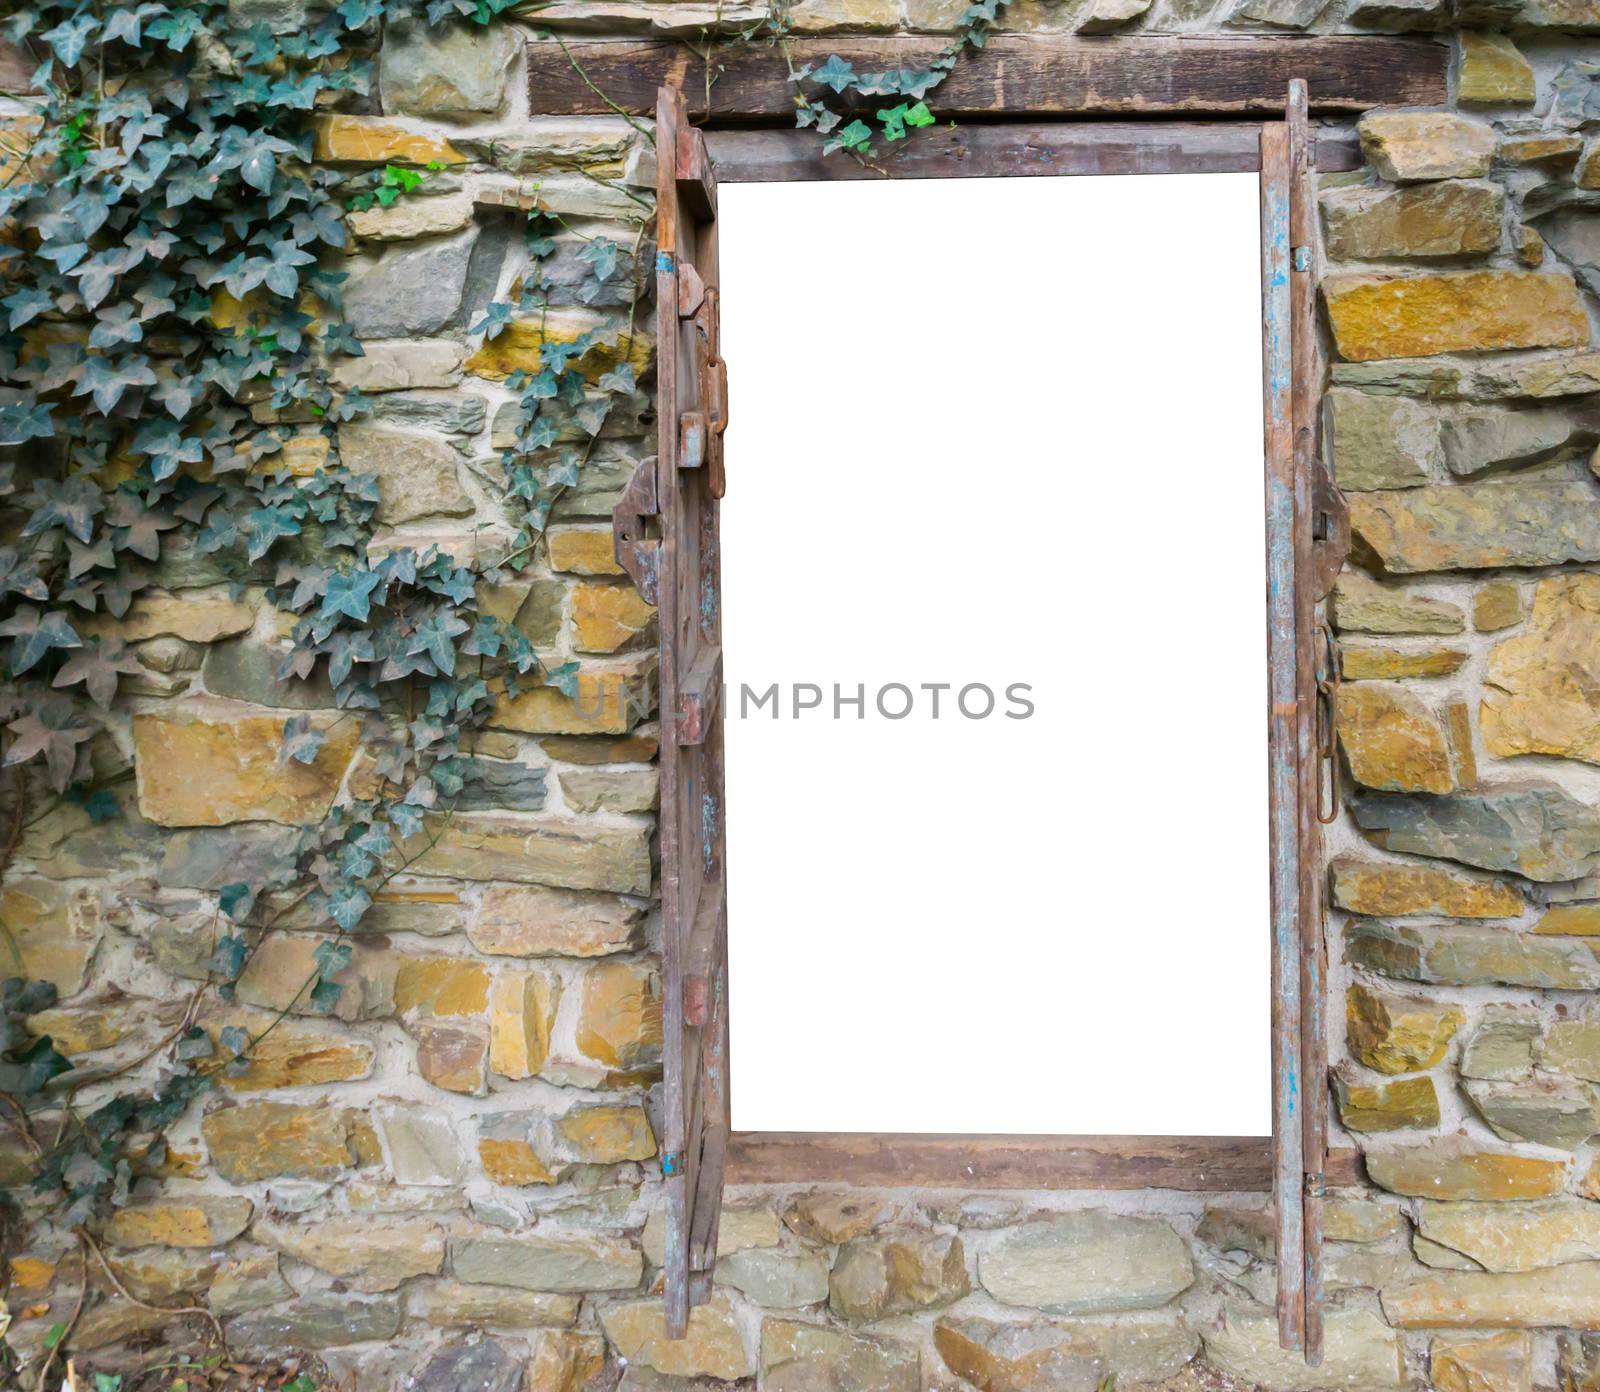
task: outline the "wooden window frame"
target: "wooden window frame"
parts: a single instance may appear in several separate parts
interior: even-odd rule
[[[1342,501],[1320,462],[1317,423],[1323,374],[1315,322],[1315,171],[1358,168],[1360,157],[1348,135],[1313,139],[1305,80],[1289,80],[1282,120],[1238,121],[1239,114],[1276,110],[1261,92],[1287,62],[1322,75],[1323,109],[1343,113],[1389,102],[1435,105],[1444,99],[1444,49],[1425,40],[1252,38],[1069,40],[1032,37],[993,40],[965,71],[976,95],[941,88],[952,110],[1002,118],[1028,113],[1227,113],[1227,122],[968,125],[925,135],[893,152],[899,177],[1236,172],[1261,173],[1271,814],[1273,1134],[1269,1137],[964,1136],[731,1132],[727,1072],[727,921],[722,770],[719,524],[727,384],[718,331],[717,182],[883,177],[883,169],[820,156],[813,132],[696,128],[688,115],[689,51],[672,44],[603,43],[553,58],[549,43],[530,44],[531,111],[543,114],[654,109],[658,150],[656,292],[677,331],[663,329],[658,366],[658,455],[640,463],[613,515],[618,561],[661,614],[663,976],[666,1047],[662,1168],[667,1190],[666,1325],[672,1338],[685,1334],[690,1305],[708,1296],[724,1185],[827,1182],[878,1187],[1270,1191],[1275,1209],[1280,1342],[1321,1361],[1321,1199],[1326,1186],[1360,1179],[1355,1151],[1328,1154],[1320,797],[1327,731],[1319,726],[1320,605],[1349,547]],[[728,79],[747,51],[733,48],[702,75],[709,115],[765,121],[790,108],[790,91],[763,67]],[[927,40],[822,41],[863,66],[916,63]],[[1169,79],[1152,100],[1150,79]]]

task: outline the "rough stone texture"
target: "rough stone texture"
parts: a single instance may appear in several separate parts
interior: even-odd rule
[[[473,216],[473,204],[464,194],[451,197],[423,197],[403,198],[387,207],[378,206],[348,213],[347,220],[350,231],[357,237],[372,241],[403,241],[429,236],[438,236],[459,232],[470,226]],[[461,363],[458,350],[457,367]]]
[[[1383,396],[1339,388],[1330,390],[1325,399],[1327,434],[1335,476],[1341,488],[1352,491],[1421,486],[1436,473],[1440,457],[1438,421],[1433,411],[1403,397]]]
[[[483,1029],[475,1025],[415,1025],[410,1032],[416,1042],[416,1060],[418,1073],[429,1083],[444,1090],[471,1095],[481,1095],[486,1088],[489,1042]]]
[[[477,914],[467,929],[471,944],[480,952],[493,955],[525,956],[548,955],[593,957],[626,950],[634,946],[643,917],[643,910],[613,896],[552,889],[533,885],[489,885],[482,894]]]
[[[1600,1081],[1600,1019],[1590,1013],[1578,1018],[1563,1018],[1551,1022],[1538,1060],[1541,1067],[1591,1081]]]
[[[522,1358],[496,1341],[473,1337],[449,1343],[438,1349],[416,1373],[416,1382],[419,1387],[455,1388],[472,1392],[522,1392],[526,1385]]]
[[[1537,989],[1588,990],[1600,988],[1600,962],[1587,944],[1540,937],[1498,928],[1443,927],[1426,929],[1357,920],[1345,925],[1345,961],[1402,980],[1431,984],[1462,985],[1518,985]]]
[[[568,1159],[587,1164],[611,1164],[652,1159],[657,1153],[656,1139],[643,1107],[630,1104],[577,1107],[554,1123],[553,1133],[556,1146]]]
[[[295,1292],[282,1275],[277,1253],[255,1253],[226,1263],[216,1273],[209,1289],[208,1302],[214,1313],[223,1317],[269,1307],[293,1296]]]
[[[533,1234],[514,1237],[484,1234],[454,1237],[449,1242],[451,1269],[458,1280],[534,1291],[565,1292],[632,1290],[643,1274],[643,1257],[637,1247],[613,1238],[575,1234],[561,1237]]]
[[[635,331],[630,345],[625,325],[604,319],[587,310],[551,310],[541,319],[512,319],[503,332],[479,348],[465,363],[468,374],[500,381],[516,370],[538,371],[543,343],[572,343],[595,329],[608,330],[613,342],[595,345],[571,364],[593,382],[626,360],[641,377],[650,363],[654,344],[648,335]]]
[[[842,1388],[855,1392],[922,1392],[919,1358],[915,1348],[892,1340],[869,1338],[828,1327],[782,1319],[768,1319],[762,1322],[760,1341],[761,1386],[765,1392],[837,1392]]]
[[[1401,1148],[1366,1151],[1367,1173],[1376,1184],[1397,1194],[1440,1200],[1510,1201],[1548,1198],[1563,1192],[1567,1169],[1564,1161],[1481,1147],[1462,1140],[1449,1138]]]
[[[1590,324],[1571,277],[1505,269],[1395,278],[1356,274],[1328,276],[1321,286],[1338,353],[1348,361],[1427,356],[1436,354],[1519,348],[1583,346],[1590,341]]]
[[[1572,574],[1543,579],[1535,589],[1530,626],[1527,632],[1499,643],[1490,654],[1479,720],[1487,750],[1497,757],[1546,753],[1600,764],[1600,575]]]
[[[1151,0],[1091,0],[1087,14],[1079,26],[1079,32],[1091,34],[1113,32],[1136,21],[1150,9]]]
[[[829,1268],[826,1256],[820,1253],[751,1248],[734,1253],[716,1261],[715,1281],[733,1287],[748,1299],[766,1308],[789,1309],[815,1305],[827,1300],[829,1291]]]
[[[1158,1381],[1178,1373],[1197,1352],[1199,1338],[1177,1320],[1126,1322],[1078,1320],[1068,1324],[1038,1323],[999,1323],[985,1319],[945,1317],[934,1324],[933,1344],[949,1370],[983,1392],[1094,1392],[1108,1377],[1136,1385]]]
[[[184,1248],[208,1248],[222,1246],[241,1234],[249,1224],[254,1207],[249,1199],[207,1196],[186,1200],[158,1201],[127,1206],[117,1210],[107,1225],[105,1237],[116,1246],[134,1248],[156,1245]]]
[[[1592,208],[1562,208],[1539,219],[1537,225],[1538,234],[1552,249],[1570,264],[1573,272],[1591,293],[1600,292],[1600,229],[1596,228]]]
[[[321,1349],[359,1342],[390,1340],[399,1332],[404,1313],[396,1296],[365,1298],[312,1290],[287,1305],[253,1312],[235,1318],[227,1326],[230,1342],[245,1350],[260,1351],[299,1347]]]
[[[885,1200],[848,1192],[815,1191],[795,1198],[784,1211],[783,1222],[801,1236],[815,1241],[833,1244],[843,1244],[862,1236],[886,1221],[893,1212],[892,1206]]]
[[[1492,127],[1452,113],[1376,112],[1362,116],[1358,130],[1363,151],[1382,179],[1398,183],[1455,178],[1478,178],[1488,174],[1496,140]]]
[[[1346,1004],[1347,1041],[1352,1055],[1367,1067],[1386,1074],[1399,1074],[1432,1067],[1444,1058],[1450,1040],[1465,1020],[1461,1009],[1422,998],[1394,996],[1357,983],[1349,988]]]
[[[1337,708],[1337,734],[1353,779],[1362,786],[1396,792],[1448,793],[1456,786],[1453,764],[1442,723],[1420,700],[1402,687],[1381,683],[1355,683],[1341,688]]]
[[[523,1329],[531,1327],[571,1325],[576,1322],[581,1302],[577,1296],[517,1291],[502,1287],[476,1286],[450,1281],[438,1281],[419,1284],[420,1312],[429,1324],[441,1327],[478,1327]]]
[[[995,1246],[979,1255],[978,1277],[985,1290],[1004,1304],[1036,1308],[1055,1314],[1092,1314],[1161,1307],[1188,1288],[1195,1275],[1186,1247],[1164,1222],[1086,1211],[1030,1223],[1012,1230]]]
[[[1496,406],[1453,414],[1445,419],[1441,434],[1446,464],[1452,474],[1469,477],[1491,468],[1508,468],[1541,462],[1555,456],[1576,439],[1593,439],[1592,435],[1580,433],[1578,424],[1564,412],[1550,407],[1517,411]]]
[[[444,441],[431,435],[359,423],[347,423],[339,428],[341,457],[352,472],[377,475],[379,490],[378,520],[394,525],[430,516],[462,516],[471,511],[471,503],[459,480],[456,452]]]
[[[1396,259],[1433,260],[1491,253],[1499,249],[1505,197],[1499,185],[1485,181],[1453,181],[1409,186],[1393,189],[1358,187],[1334,189],[1321,195],[1327,254],[1340,262]]]
[[[262,1102],[215,1110],[205,1116],[201,1128],[214,1168],[229,1182],[240,1183],[279,1177],[333,1179],[366,1160],[363,1127],[353,1124],[348,1114],[325,1107],[304,1107],[288,1103]]]
[[[1333,904],[1349,912],[1380,917],[1435,915],[1457,918],[1494,918],[1515,917],[1525,909],[1525,898],[1507,881],[1473,878],[1426,865],[1366,862],[1341,857],[1330,866],[1330,881]]]
[[[771,1208],[732,1207],[723,1209],[720,1218],[716,1251],[718,1259],[751,1249],[767,1249],[775,1247],[782,1241],[783,1228]],[[665,1264],[666,1223],[664,1209],[658,1207],[652,1210],[641,1237],[642,1246],[648,1262],[656,1268]]]
[[[1513,627],[1522,622],[1526,615],[1522,588],[1514,580],[1490,581],[1481,587],[1474,597],[1473,612],[1473,627],[1480,632],[1494,632]]]
[[[419,133],[396,122],[373,118],[339,114],[326,114],[316,118],[314,156],[319,161],[338,163],[395,163],[425,165],[436,162],[447,165],[461,163],[465,157],[446,139]]]
[[[498,112],[505,98],[506,75],[517,48],[517,34],[508,26],[428,26],[412,23],[390,29],[381,50],[378,78],[385,113],[415,116],[457,116]]]
[[[1376,843],[1392,851],[1450,859],[1489,870],[1514,871],[1536,881],[1577,880],[1600,869],[1600,813],[1553,785],[1528,782],[1499,785],[1432,798],[1359,792],[1349,800],[1355,822]]]
[[[1537,88],[1535,74],[1532,66],[1509,37],[1504,34],[1469,32],[1460,35],[1460,54],[1457,72],[1457,97],[1462,104],[1471,106],[1530,105],[1537,99]]]
[[[1490,1006],[1485,1012],[1479,1024],[1467,1041],[1459,1063],[1459,1072],[1464,1079],[1501,1080],[1524,1077],[1531,1072],[1538,1057],[1544,1033],[1543,1021],[1535,1009],[1513,1006]]]
[[[589,1059],[618,1070],[634,1071],[659,1062],[662,1040],[661,989],[659,976],[652,967],[631,962],[599,963],[584,973],[576,1035],[577,1048]]]
[[[464,353],[461,346],[451,341],[422,339],[391,342],[371,342],[363,344],[364,356],[336,358],[332,369],[335,382],[342,386],[372,393],[419,389],[441,389],[454,387],[460,381]]]
[[[492,723],[500,729],[535,734],[573,735],[626,734],[654,708],[654,669],[646,663],[637,667],[578,670],[576,696],[569,698],[553,687],[529,687],[514,698],[504,697],[493,712]]]
[[[1579,1198],[1563,1197],[1539,1202],[1491,1204],[1423,1202],[1418,1206],[1418,1231],[1427,1239],[1462,1254],[1483,1269],[1496,1272],[1520,1272],[1572,1262],[1600,1259],[1600,1205]]]
[[[542,1069],[549,1055],[550,1038],[559,996],[559,984],[546,969],[521,972],[504,972],[494,982],[490,1022],[489,1063],[496,1074],[515,1079],[532,1077]]]
[[[1371,1133],[1438,1126],[1441,1116],[1433,1079],[1427,1076],[1382,1083],[1363,1083],[1351,1072],[1340,1071],[1334,1074],[1334,1088],[1341,1122],[1349,1131]]]
[[[314,727],[328,732],[312,763],[279,762],[283,728],[283,717],[204,703],[136,716],[133,725],[140,812],[150,821],[165,826],[220,826],[235,822],[258,820],[308,826],[325,818],[359,739],[359,726],[330,714],[313,720]]]
[[[468,814],[452,818],[440,828],[438,842],[411,866],[420,873],[542,884],[555,887],[647,895],[650,885],[649,833],[642,829],[599,826],[591,823],[484,814]]]
[[[1431,1341],[1429,1370],[1433,1386],[1441,1392],[1533,1392],[1533,1353],[1531,1339],[1527,1333],[1509,1331],[1481,1338],[1464,1338],[1437,1336]]]
[[[654,607],[645,603],[631,583],[616,585],[585,582],[574,587],[572,606],[573,641],[575,649],[581,652],[608,654],[651,641],[655,614]]]
[[[1465,626],[1461,609],[1455,604],[1414,593],[1400,586],[1375,580],[1358,571],[1346,570],[1339,578],[1330,602],[1330,616],[1340,631],[1383,634],[1426,634],[1443,635],[1461,633]]]
[[[667,1337],[664,1307],[658,1299],[614,1305],[600,1316],[608,1338],[624,1358],[672,1377],[710,1377],[727,1381],[755,1374],[757,1362],[746,1348],[730,1305],[723,1296],[691,1309],[688,1331],[682,1340]]]
[[[457,236],[431,241],[418,247],[395,247],[351,278],[343,293],[346,318],[361,338],[403,338],[431,336],[453,322],[467,292],[469,265],[481,233],[475,227]]]
[[[1579,1263],[1514,1274],[1443,1272],[1382,1291],[1383,1315],[1397,1328],[1451,1327],[1469,1329],[1566,1327],[1572,1329],[1600,1329],[1600,1263]]]
[[[244,632],[252,626],[256,612],[255,605],[236,601],[225,597],[188,593],[181,595],[142,595],[133,601],[124,616],[112,623],[82,625],[86,631],[114,633],[131,644],[162,636],[171,636],[195,643],[209,643]]]
[[[569,806],[579,812],[602,811],[628,813],[643,813],[655,810],[659,804],[659,771],[650,770],[583,770],[562,773],[559,779],[563,795]]]
[[[615,558],[613,534],[609,528],[569,527],[552,527],[546,534],[549,562],[553,570],[588,576],[621,576],[624,572]]]
[[[1580,1084],[1565,1080],[1539,1079],[1524,1081],[1467,1081],[1462,1087],[1481,1116],[1498,1137],[1511,1142],[1526,1141],[1558,1149],[1574,1150],[1600,1130],[1592,1093]]]
[[[1493,566],[1559,565],[1570,560],[1600,560],[1600,518],[1594,486],[1576,479],[1478,483],[1440,488],[1412,488],[1401,493],[1358,493],[1350,498],[1350,524],[1358,542],[1385,570],[1400,574],[1442,570],[1487,570]]]
[[[1333,383],[1362,389],[1448,401],[1463,400],[1490,401],[1584,396],[1600,389],[1600,354],[1532,353],[1489,359],[1421,359],[1368,363],[1334,363],[1331,372]]]
[[[834,1313],[849,1320],[871,1321],[911,1311],[942,1307],[967,1294],[970,1289],[964,1248],[959,1238],[909,1231],[888,1237],[861,1239],[845,1245],[836,1257],[830,1279],[829,1304]]]
[[[392,1291],[414,1276],[437,1275],[442,1269],[445,1251],[443,1231],[437,1225],[422,1221],[322,1218],[314,1223],[302,1224],[267,1220],[257,1223],[252,1236],[291,1257],[345,1282],[353,1289],[371,1293]]]
[[[1276,1321],[1268,1311],[1229,1304],[1216,1325],[1203,1331],[1206,1356],[1217,1368],[1250,1384],[1278,1392],[1300,1392],[1304,1389],[1339,1390],[1357,1388],[1400,1388],[1405,1386],[1405,1361],[1400,1337],[1372,1312],[1356,1309],[1333,1309],[1326,1312],[1324,1358],[1320,1366],[1308,1367],[1300,1354],[1279,1347]]]

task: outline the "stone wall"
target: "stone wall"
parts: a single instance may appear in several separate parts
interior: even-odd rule
[[[82,1365],[118,1369],[200,1341],[203,1325],[150,1307],[201,1304],[221,1318],[240,1357],[312,1349],[343,1387],[550,1391],[756,1386],[771,1392],[1021,1392],[1234,1379],[1277,1389],[1599,1385],[1600,1166],[1590,1167],[1600,1060],[1600,592],[1599,351],[1590,345],[1600,274],[1600,40],[1594,0],[1015,0],[1005,24],[1018,30],[1475,28],[1453,36],[1455,111],[1371,114],[1360,129],[1370,168],[1322,179],[1330,457],[1351,502],[1357,551],[1333,601],[1344,679],[1338,726],[1351,789],[1330,843],[1335,1140],[1366,1151],[1373,1185],[1330,1201],[1328,1359],[1314,1371],[1275,1347],[1271,1222],[1260,1196],[731,1191],[711,1303],[696,1312],[687,1342],[665,1341],[657,1287],[663,1240],[655,1123],[661,1040],[652,874],[652,617],[613,565],[607,516],[619,488],[650,444],[648,421],[612,418],[582,482],[556,506],[547,559],[485,596],[545,652],[580,662],[579,702],[545,689],[504,704],[475,750],[482,774],[432,850],[386,887],[357,944],[335,1019],[316,1018],[296,1000],[320,936],[292,914],[251,963],[231,1004],[199,995],[205,1028],[291,1017],[174,1132],[160,1184],[117,1213],[103,1240],[128,1300],[101,1277],[69,1344]],[[512,428],[506,373],[537,355],[538,329],[519,326],[485,349],[468,328],[525,264],[514,206],[529,193],[567,220],[546,332],[564,337],[626,318],[635,264],[624,257],[613,293],[578,304],[580,238],[598,229],[634,245],[650,203],[654,154],[624,119],[529,118],[519,70],[520,29],[391,33],[370,103],[321,114],[318,157],[336,168],[436,164],[417,193],[355,215],[348,310],[368,354],[340,368],[377,406],[339,434],[345,462],[380,476],[382,545],[435,543],[461,554],[505,543],[497,457]],[[64,1001],[39,1021],[92,1079],[143,1053],[184,1018],[212,955],[219,887],[275,853],[367,774],[342,726],[310,766],[277,764],[286,707],[334,724],[327,690],[274,678],[284,628],[252,584],[178,555],[119,625],[145,666],[98,759],[120,784],[121,817],[96,823],[75,804],[40,810],[26,828],[0,904],[27,973],[56,982]],[[37,1227],[10,1252],[11,1339],[35,1348],[75,1302],[81,1270],[70,1235]],[[749,22],[749,4],[555,0],[537,22],[592,33],[690,35]],[[959,8],[926,0],[803,0],[791,16],[801,32],[941,28]],[[14,1133],[0,1150],[9,1183],[25,1158]],[[292,25],[295,0],[251,3]],[[310,434],[297,448],[312,469],[326,446]]]

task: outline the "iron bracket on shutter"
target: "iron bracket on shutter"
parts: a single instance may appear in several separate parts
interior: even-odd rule
[[[657,605],[661,541],[646,536],[647,520],[659,514],[657,483],[657,458],[653,455],[639,462],[613,510],[612,521],[615,558],[632,580],[642,598],[651,605]]]
[[[1312,499],[1314,514],[1313,560],[1315,573],[1315,595],[1318,600],[1326,599],[1332,590],[1351,549],[1351,529],[1347,502],[1322,458],[1314,457],[1312,463]]]

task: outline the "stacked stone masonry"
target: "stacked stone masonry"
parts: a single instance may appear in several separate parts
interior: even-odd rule
[[[1364,1151],[1371,1184],[1334,1195],[1329,1208],[1327,1359],[1313,1370],[1276,1347],[1272,1227],[1261,1196],[732,1189],[724,1216],[712,1301],[695,1311],[687,1341],[666,1340],[659,1293],[664,1238],[657,1147],[662,1005],[651,875],[655,802],[654,619],[612,561],[608,512],[651,437],[649,420],[613,416],[580,483],[556,505],[547,557],[483,598],[550,656],[580,664],[578,700],[544,689],[506,700],[477,744],[470,797],[364,923],[334,1018],[315,1017],[295,999],[321,938],[293,913],[250,964],[230,1005],[203,999],[206,1029],[291,1016],[173,1135],[161,1182],[118,1213],[101,1238],[129,1301],[99,1277],[69,1349],[98,1368],[137,1367],[150,1347],[199,1347],[204,1325],[151,1307],[202,1304],[242,1355],[311,1351],[340,1386],[542,1392],[748,1388],[774,1392],[1042,1392],[1151,1385],[1502,1392],[1600,1386],[1600,415],[1600,6],[1583,0],[1014,0],[1001,27],[1022,32],[1420,32],[1452,48],[1451,108],[1370,113],[1359,123],[1365,168],[1320,179],[1321,298],[1331,365],[1326,454],[1350,500],[1356,550],[1332,603],[1344,680],[1337,728],[1350,796],[1329,841],[1334,1140]],[[379,477],[381,546],[435,544],[462,555],[504,542],[498,454],[513,428],[507,374],[536,360],[542,327],[524,322],[485,345],[468,328],[525,268],[514,208],[531,197],[566,220],[545,335],[563,339],[626,319],[637,266],[648,266],[654,152],[625,119],[530,117],[520,69],[527,30],[511,21],[490,28],[390,33],[373,95],[320,113],[316,158],[336,167],[433,166],[415,195],[353,214],[348,311],[367,351],[337,368],[377,404],[339,434],[344,461]],[[95,1073],[139,1055],[181,1018],[211,956],[219,890],[373,775],[340,727],[311,765],[278,765],[277,736],[290,709],[334,727],[329,691],[275,679],[284,630],[252,583],[180,554],[118,625],[144,664],[101,766],[133,775],[124,818],[99,824],[65,804],[29,823],[0,903],[27,974],[55,982],[63,1000],[36,1023]],[[552,0],[535,22],[584,35],[701,37],[760,18],[749,0]],[[12,1341],[36,1348],[76,1298],[78,1245],[45,1226],[8,1256]],[[790,17],[801,33],[946,31],[962,6],[934,0],[799,0]],[[600,230],[626,243],[612,294],[577,302],[579,239]],[[288,28],[304,0],[235,0]],[[26,1155],[16,1134],[0,1135],[0,1168],[13,1183]],[[654,312],[644,303],[634,366],[649,370]],[[310,436],[288,457],[313,470],[325,446]],[[0,52],[0,79],[18,93],[23,65]],[[0,103],[0,142],[25,118]]]

